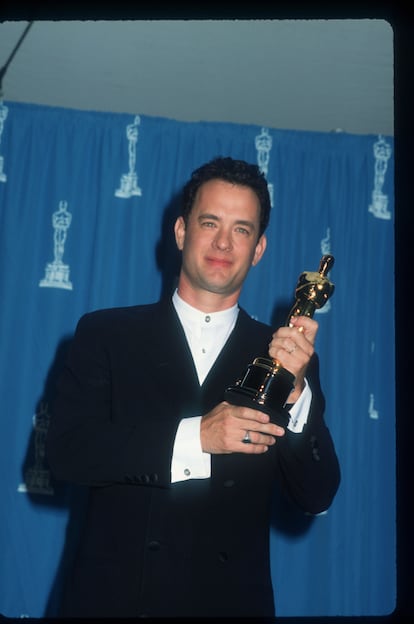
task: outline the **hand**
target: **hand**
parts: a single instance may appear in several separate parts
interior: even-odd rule
[[[262,412],[251,408],[232,405],[226,402],[222,402],[212,410],[202,417],[200,431],[201,445],[204,452],[215,454],[227,454],[235,452],[240,452],[248,454],[263,454],[276,442],[275,437],[284,435],[284,429],[270,422],[269,416]],[[251,443],[247,444],[242,441],[248,430]]]
[[[288,402],[295,402],[299,397],[304,387],[304,380],[308,364],[314,352],[314,345],[318,328],[318,323],[314,320],[305,316],[291,317],[289,326],[281,327],[273,334],[273,338],[269,345],[269,355],[295,376],[295,388],[289,396]]]

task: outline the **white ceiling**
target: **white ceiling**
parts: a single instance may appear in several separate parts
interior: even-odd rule
[[[271,20],[171,20],[97,21],[35,21],[10,64],[3,79],[3,100],[82,109],[157,116],[184,121],[217,121],[259,125],[273,128],[328,132],[337,129],[350,133],[392,135],[394,131],[393,32],[389,23],[383,19]],[[0,68],[4,66],[28,23],[24,21],[5,21],[0,24]]]

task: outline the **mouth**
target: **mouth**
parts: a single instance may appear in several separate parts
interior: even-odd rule
[[[207,263],[211,266],[216,267],[220,267],[224,268],[229,267],[233,264],[232,263],[229,259],[227,259],[220,257],[206,257],[205,259]]]

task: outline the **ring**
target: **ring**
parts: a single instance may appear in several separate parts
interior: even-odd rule
[[[247,429],[244,438],[243,436],[242,442],[246,444],[250,444],[251,442],[251,440],[250,435],[248,430]]]
[[[288,352],[289,354],[293,353],[296,350],[297,346],[295,342],[294,345],[290,350],[289,348]]]

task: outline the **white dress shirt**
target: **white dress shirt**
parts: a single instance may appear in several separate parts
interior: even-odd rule
[[[237,319],[239,309],[237,304],[227,310],[206,314],[191,306],[181,299],[176,290],[172,298],[173,303],[182,325],[189,345],[197,372],[200,385],[202,384],[233,329]],[[197,478],[209,478],[211,474],[211,455],[202,451],[200,437],[201,414],[181,420],[178,427],[174,444],[171,468],[171,481],[174,482]],[[305,379],[305,387],[298,400],[290,409],[290,420],[288,426],[289,430],[300,434],[307,420],[312,396],[310,389]]]

